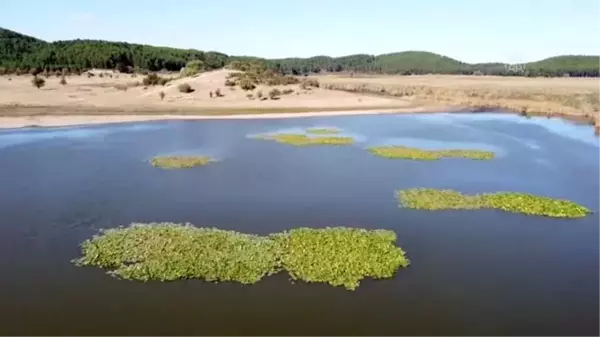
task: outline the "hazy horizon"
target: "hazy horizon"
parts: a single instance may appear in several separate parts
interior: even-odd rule
[[[127,2],[108,0],[101,3],[67,0],[48,2],[37,0],[25,3],[14,0],[4,0],[0,14],[0,27],[49,41],[79,39],[93,39],[220,52],[230,55],[243,55],[270,58],[308,57],[323,55],[335,57],[356,54],[382,54],[406,51],[428,51],[468,63],[500,62],[505,63],[524,63],[561,55],[600,55],[600,2],[591,0],[566,1],[552,0],[542,4],[532,0],[490,1],[484,4],[474,0],[464,0],[450,3],[440,0],[412,3],[389,0],[375,0],[367,3],[356,0],[321,2],[314,0],[276,2],[271,0],[249,2],[234,0],[206,3],[201,2],[169,7],[156,0]]]

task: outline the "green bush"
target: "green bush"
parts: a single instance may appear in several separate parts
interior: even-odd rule
[[[45,81],[43,78],[36,76],[34,76],[31,82],[32,82],[32,85],[39,89],[45,85]]]
[[[182,83],[178,85],[178,90],[183,93],[190,93],[194,91],[194,89],[187,83]]]
[[[273,100],[278,99],[281,95],[281,91],[279,89],[275,88],[276,89],[272,89],[269,93],[269,98]]]
[[[247,78],[242,78],[244,79],[240,80],[240,86],[242,89],[243,90],[248,91],[253,90],[257,87],[256,86],[251,80]]]
[[[150,74],[149,74],[143,79],[142,83],[146,86],[150,86],[161,85],[163,86],[170,81],[170,79],[164,78],[154,73]]]

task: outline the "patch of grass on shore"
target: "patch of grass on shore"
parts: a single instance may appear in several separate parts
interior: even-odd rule
[[[318,229],[300,228],[263,237],[212,228],[200,228],[185,224],[163,223],[137,224],[107,230],[81,243],[82,256],[72,262],[80,266],[92,266],[107,269],[109,274],[123,279],[143,281],[157,280],[166,281],[195,278],[213,282],[233,281],[248,284],[256,283],[264,277],[284,270],[288,271],[292,279],[310,282],[322,282],[352,290],[356,289],[363,278],[370,277],[376,279],[391,278],[399,268],[408,266],[409,262],[401,248],[395,246],[396,236],[394,232],[386,230],[372,230],[338,227]]]
[[[197,166],[203,166],[215,160],[211,158],[203,156],[164,156],[162,157],[155,157],[151,160],[151,164],[156,167],[159,167],[165,169],[172,169],[191,168]]]
[[[464,158],[478,160],[489,160],[494,158],[494,153],[489,151],[471,150],[461,150],[457,149],[447,150],[424,150],[402,146],[385,146],[383,147],[372,147],[368,149],[372,154],[382,157],[392,159],[430,160],[438,160],[444,158]]]
[[[292,279],[313,282],[327,283],[333,286],[342,286],[349,290],[355,290],[363,278],[368,277],[376,279],[391,278],[400,267],[408,267],[409,261],[401,248],[395,246],[396,236],[394,232],[386,230],[371,230],[337,227],[321,229],[300,228],[278,235],[276,239],[282,247],[282,255],[281,259],[283,268],[288,271]]]
[[[350,137],[335,136],[311,137],[301,134],[270,134],[265,135],[258,135],[253,138],[259,139],[270,140],[275,141],[279,143],[297,146],[331,145],[349,145],[354,143],[354,138]]]
[[[308,128],[306,131],[307,133],[312,134],[336,134],[340,132],[340,130],[333,128]]]
[[[396,192],[396,197],[402,206],[415,209],[432,210],[470,209],[493,208],[515,213],[563,218],[578,218],[586,216],[591,211],[585,207],[577,204],[568,200],[556,199],[524,193],[508,192],[489,193],[474,195],[465,195],[459,192],[451,190],[415,188],[415,189],[400,190]]]

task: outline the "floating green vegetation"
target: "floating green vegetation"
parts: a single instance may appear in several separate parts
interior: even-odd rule
[[[586,216],[591,211],[585,207],[567,200],[556,199],[524,193],[508,192],[489,193],[474,195],[464,195],[459,192],[451,190],[425,189],[418,188],[414,189],[400,190],[396,192],[396,197],[402,205],[409,208],[429,210],[466,209],[494,208],[510,212],[553,217],[566,218],[578,218]]]
[[[391,278],[399,268],[408,266],[409,262],[401,248],[395,246],[396,236],[394,232],[386,230],[372,230],[338,227],[320,229],[300,228],[275,236],[278,242],[283,246],[281,260],[283,268],[288,271],[292,278],[308,282],[320,282],[327,283],[333,286],[342,286],[350,290],[356,289],[363,278],[368,277],[377,279],[386,278]]]
[[[305,131],[309,134],[336,134],[340,132],[341,131],[335,128],[310,128]]]
[[[166,281],[195,278],[213,282],[234,281],[246,284],[256,283],[265,276],[287,269],[292,278],[309,282],[322,282],[352,290],[356,289],[363,278],[368,277],[379,279],[392,277],[398,268],[408,266],[409,262],[402,250],[394,245],[396,234],[387,230],[369,230],[338,227],[319,229],[300,228],[263,237],[212,228],[198,228],[188,224],[150,223],[106,230],[81,244],[82,257],[74,261],[77,265],[101,267],[109,270],[109,274],[125,279],[144,281],[155,280]]]
[[[489,151],[471,150],[461,150],[457,149],[447,150],[424,150],[401,146],[385,146],[383,147],[372,147],[368,149],[372,154],[382,157],[393,159],[431,160],[438,160],[444,158],[465,158],[477,160],[489,160],[494,158],[494,153]]]
[[[275,141],[279,143],[300,146],[328,145],[349,145],[354,143],[354,139],[351,137],[338,136],[316,137],[310,137],[306,135],[300,134],[266,134],[253,137],[257,139],[271,140]]]
[[[209,157],[199,156],[165,156],[163,157],[155,157],[151,160],[151,164],[156,167],[159,167],[164,169],[168,169],[191,168],[197,166],[203,166],[215,160]]]
[[[170,223],[151,223],[149,224],[133,224],[129,227],[110,229],[82,243],[82,257],[74,262],[79,265],[88,266],[96,266],[109,269],[111,274],[126,279],[145,281],[152,280],[168,281],[180,279],[198,278],[209,281],[235,281],[245,284],[251,284],[257,282],[264,276],[277,271],[278,252],[274,241],[264,237],[210,228],[197,228],[188,224],[182,225]]]

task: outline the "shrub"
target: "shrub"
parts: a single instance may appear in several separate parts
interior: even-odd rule
[[[221,93],[220,88],[217,88],[215,91],[216,98],[217,97],[222,97],[225,96]]]
[[[209,94],[210,98],[214,97],[213,96],[213,91],[210,91]]]
[[[281,94],[281,91],[279,89],[275,88],[276,89],[272,89],[269,93],[269,98],[273,100],[274,100],[278,99]]]
[[[160,93],[159,91],[159,96],[161,100],[163,100],[165,96],[165,94],[162,90]]]
[[[114,86],[117,90],[126,91],[127,91],[128,87],[127,85],[123,84],[118,84]]]
[[[203,70],[204,68],[204,62],[201,60],[194,60],[187,62],[187,63],[185,67],[184,74],[186,76],[192,76],[197,74]]]
[[[311,89],[310,87],[320,88],[320,84],[317,80],[311,79],[303,79],[300,85],[302,89],[306,90],[310,90]]]
[[[253,94],[250,93],[246,95],[247,98],[251,100],[255,99],[254,98]]]
[[[57,70],[56,70],[54,74],[55,74],[56,77],[61,77],[63,75],[61,71]]]
[[[144,78],[142,82],[145,86],[154,85],[158,84],[160,77],[156,74],[149,74]]]
[[[44,79],[37,76],[34,76],[31,82],[33,83],[31,84],[39,89],[45,85],[45,81]]]
[[[233,81],[229,79],[227,79],[224,83],[225,87],[226,86],[232,87],[236,85],[235,81]]]
[[[294,92],[294,90],[292,89],[284,89],[282,92],[283,95],[288,95]]]
[[[103,73],[99,73],[98,77],[103,78],[104,76],[104,74]]]
[[[0,67],[0,75],[3,75],[8,74],[7,69],[4,67]]]
[[[182,83],[178,85],[178,90],[183,93],[190,93],[194,91],[194,89],[187,83]]]
[[[29,74],[32,74],[30,75],[35,76],[41,73],[41,70],[38,68],[32,68],[29,70]]]
[[[67,82],[64,75],[61,77],[61,79],[59,83],[62,85],[66,85],[67,83]]]
[[[256,94],[257,98],[262,99],[263,97],[263,93],[262,91],[258,91]]]
[[[255,85],[250,79],[246,78],[245,78],[240,81],[240,87],[244,90],[246,91],[253,90],[257,87]]]

